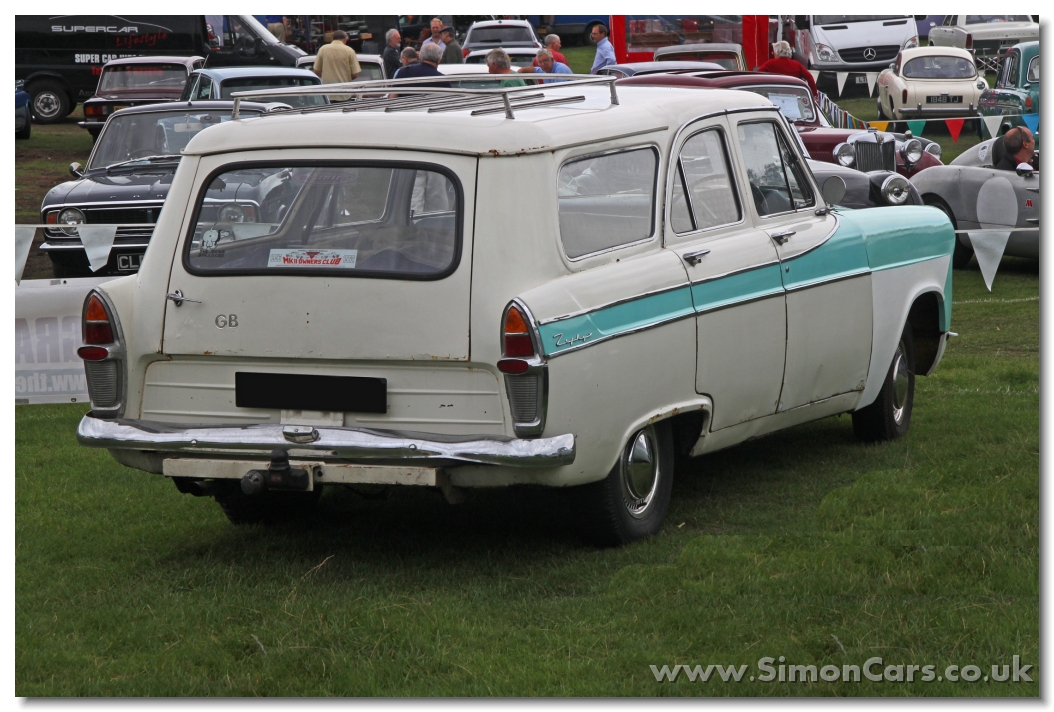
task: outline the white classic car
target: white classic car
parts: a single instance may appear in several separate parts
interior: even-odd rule
[[[621,544],[658,532],[670,501],[675,452],[699,456],[803,422],[849,411],[862,440],[895,439],[910,427],[915,375],[930,374],[941,358],[950,326],[953,231],[944,213],[924,205],[848,211],[828,206],[782,116],[768,100],[750,92],[616,86],[610,78],[564,75],[560,85],[499,88],[473,93],[398,83],[398,96],[234,121],[205,130],[187,146],[139,273],[92,289],[85,302],[83,356],[93,408],[77,429],[82,445],[107,448],[122,464],[172,478],[182,492],[216,497],[233,522],[263,521],[314,502],[322,486],[341,482],[437,486],[454,502],[467,489],[529,484],[578,488],[580,518],[599,542]],[[235,192],[242,212],[216,213],[211,194]],[[312,91],[316,88],[266,92],[273,97]]]
[[[901,51],[892,65],[878,76],[877,111],[880,119],[888,118],[898,120],[917,118],[949,116],[958,117],[976,114],[981,94],[988,88],[987,82],[978,73],[972,56],[967,50],[951,47],[925,47]]]
[[[930,46],[957,47],[970,51],[974,56],[978,66],[994,72],[1000,56],[1013,45],[1030,40],[1039,40],[1039,24],[1028,15],[946,15],[941,25],[930,28],[928,36]]]

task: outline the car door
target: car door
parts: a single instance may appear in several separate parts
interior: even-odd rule
[[[772,115],[736,114],[731,118],[749,197],[746,202],[756,224],[771,241],[780,259],[780,274],[786,293],[786,319],[787,341],[785,373],[778,409],[784,411],[854,390],[864,389],[870,360],[872,332],[872,298],[870,272],[862,236],[855,230],[838,231],[838,217],[822,210],[817,215],[818,191],[806,164],[785,129],[785,123]]]
[[[697,392],[709,395],[714,405],[711,430],[717,430],[776,412],[782,386],[786,343],[786,311],[777,253],[770,236],[755,227],[745,208],[741,184],[733,167],[728,122],[723,116],[692,123],[675,145],[669,174],[665,243],[680,256],[689,275],[697,326]]]

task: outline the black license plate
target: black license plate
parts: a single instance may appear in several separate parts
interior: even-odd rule
[[[140,269],[142,256],[138,254],[126,254],[124,255],[118,255],[117,262],[118,270],[122,272],[136,272]]]
[[[387,412],[386,379],[380,378],[244,372],[236,372],[236,407],[338,412],[383,413]]]
[[[962,103],[963,99],[962,95],[958,96],[939,95],[941,96],[927,96],[927,103]]]

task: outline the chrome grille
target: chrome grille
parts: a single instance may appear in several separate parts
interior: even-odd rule
[[[854,143],[855,159],[854,168],[861,171],[885,170],[896,171],[895,141],[890,140],[882,143],[867,141],[858,141]]]
[[[531,375],[529,376],[506,376],[505,379],[512,416],[514,423],[527,424],[537,422],[539,415],[539,383],[541,379],[541,375]]]
[[[145,223],[156,223],[163,204],[129,207],[79,208],[85,215],[86,224],[100,225],[107,224],[130,225]],[[115,235],[114,244],[141,244],[152,237],[153,227],[118,227]],[[64,240],[79,243],[79,237],[68,234],[56,228],[50,228],[45,231],[46,238],[56,243],[60,243]],[[48,207],[47,212],[61,208],[58,206]],[[61,207],[77,207],[76,205]]]
[[[93,407],[104,408],[111,408],[117,405],[118,397],[118,365],[116,361],[109,360],[101,361],[85,361],[86,378],[91,402]]]
[[[871,62],[890,61],[896,58],[900,50],[900,45],[890,45],[888,46],[866,47],[858,47],[838,50],[839,55],[845,62]],[[873,49],[877,55],[872,59],[865,58],[864,53],[868,49]]]

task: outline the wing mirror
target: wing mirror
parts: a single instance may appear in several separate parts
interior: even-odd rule
[[[83,177],[83,173],[81,164],[77,162],[73,162],[68,165],[68,170],[71,176],[75,178],[79,178]]]
[[[821,192],[825,202],[828,206],[838,205],[844,197],[846,192],[846,183],[840,176],[834,175],[829,177],[824,181]]]
[[[1024,178],[1030,178],[1034,175],[1034,170],[1030,163],[1023,162],[1016,165],[1016,174]]]

